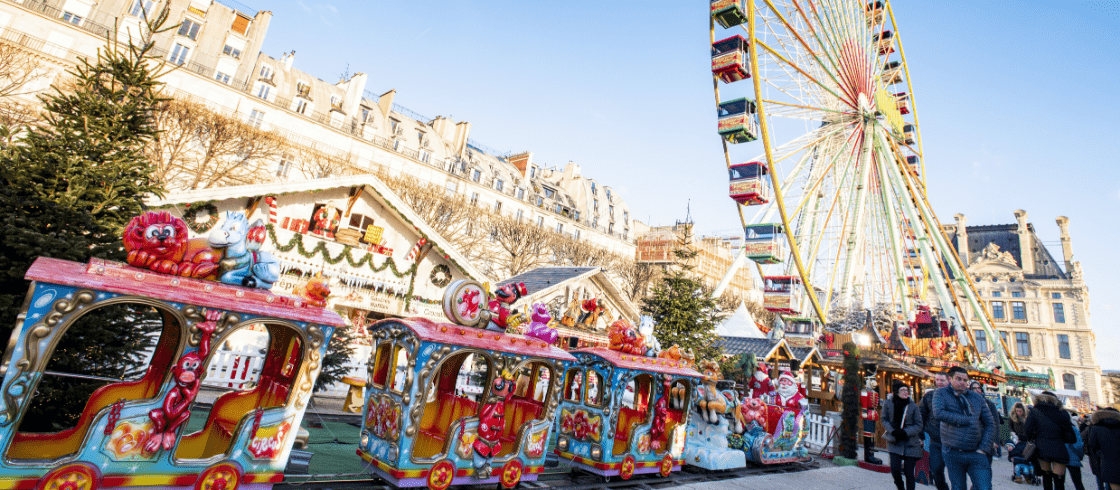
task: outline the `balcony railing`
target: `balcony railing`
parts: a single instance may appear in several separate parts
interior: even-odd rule
[[[79,28],[87,31],[101,38],[107,38],[113,29],[107,26],[92,21],[89,17],[96,13],[96,11],[92,11],[77,24],[72,24]],[[61,19],[63,13],[62,9],[52,6],[41,0],[27,0],[22,4],[27,9],[40,12],[46,16],[57,19]]]

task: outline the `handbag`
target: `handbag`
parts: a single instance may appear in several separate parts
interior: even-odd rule
[[[1037,447],[1033,441],[1026,443],[1022,451],[1022,458],[1026,460],[1031,461],[1035,458],[1037,451]]]

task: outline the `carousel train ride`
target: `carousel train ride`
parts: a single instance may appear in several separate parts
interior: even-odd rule
[[[339,480],[340,475],[285,474],[332,333],[347,323],[326,306],[327,283],[308,284],[295,296],[270,292],[278,262],[260,247],[265,225],[233,212],[206,238],[187,239],[185,222],[165,212],[148,212],[134,219],[124,231],[128,264],[92,259],[87,265],[42,257],[26,272],[32,286],[4,356],[0,403],[0,488],[19,490],[90,490],[135,486],[203,490],[265,489],[284,484],[322,486]],[[532,305],[532,321],[522,325],[513,305],[524,293],[524,285],[510,284],[491,294],[488,285],[462,279],[448,286],[443,304],[449,323],[420,318],[382,320],[370,326],[372,342],[355,458],[364,464],[364,481],[441,490],[453,485],[499,484],[507,489],[539,478],[549,466],[553,475],[577,469],[590,476],[627,479],[646,472],[665,477],[687,465],[721,470],[686,456],[700,420],[741,426],[742,415],[727,408],[749,405],[708,386],[714,374],[694,371],[691,355],[675,347],[663,350],[624,319],[609,327],[609,348],[559,349],[545,305]],[[82,321],[97,316],[156,326],[147,369],[131,378],[103,379],[70,424],[33,424],[38,393],[54,376],[80,376],[50,370],[65,335],[97,324]],[[219,346],[245,329],[264,337],[264,361],[247,387],[202,401],[198,394]],[[771,463],[733,442],[791,421],[754,422],[728,440],[752,462]]]

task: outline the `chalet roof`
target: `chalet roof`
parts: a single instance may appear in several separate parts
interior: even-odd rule
[[[784,351],[792,359],[802,360],[811,355],[815,349],[811,348],[803,348],[793,349],[782,339],[735,337],[720,337],[717,341],[717,346],[727,355],[754,354],[760,360],[767,360],[780,351]]]
[[[600,271],[600,267],[543,267],[534,269],[501,281],[498,285],[500,287],[510,283],[525,283],[528,296],[569,280],[591,275]]]
[[[993,243],[998,246],[1000,251],[1010,253],[1018,266],[1022,269],[1022,257],[1017,224],[967,226],[968,242],[968,247],[971,253],[976,253],[986,248],[989,243]],[[1031,238],[1031,245],[1034,252],[1034,274],[1024,274],[1024,279],[1069,279],[1036,234],[1032,223],[1027,225]],[[955,229],[946,231],[950,245],[957,249],[957,238]]]

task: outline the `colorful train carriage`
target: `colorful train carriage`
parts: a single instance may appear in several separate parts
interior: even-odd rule
[[[358,455],[371,464],[371,471],[397,487],[427,487],[438,490],[454,485],[499,483],[509,489],[524,481],[534,481],[543,470],[550,430],[557,406],[564,367],[576,360],[570,354],[539,339],[466,326],[415,318],[383,320],[369,327],[375,347],[371,356]]]
[[[679,469],[684,462],[682,456],[687,436],[688,410],[701,375],[682,361],[630,353],[603,348],[588,348],[571,352],[580,362],[569,367],[564,376],[563,395],[557,421],[556,455],[571,461],[574,467],[609,478],[615,476],[629,480],[634,474],[657,473],[666,476]]]
[[[33,282],[23,312],[5,353],[0,414],[1,488],[96,490],[100,488],[155,487],[166,489],[266,489],[280,481],[331,335],[344,322],[335,312],[305,305],[296,298],[276,295],[268,291],[158,273],[96,258],[85,264],[40,257],[25,274]],[[51,371],[56,348],[63,349],[68,335],[89,335],[99,318],[153,326],[158,338],[146,371],[132,378],[112,379],[76,376],[102,384],[88,398],[79,416],[49,430],[33,429],[39,416],[27,414],[41,392],[66,374]],[[266,359],[255,384],[217,396],[208,412],[192,406],[213,355],[211,348],[224,344],[234,333],[253,331],[266,336]]]

